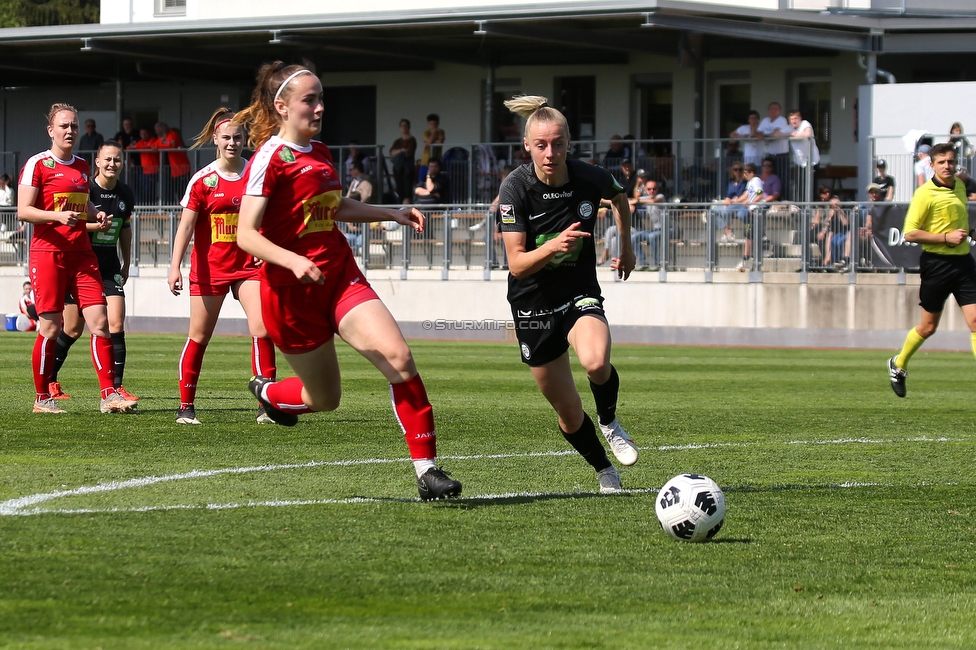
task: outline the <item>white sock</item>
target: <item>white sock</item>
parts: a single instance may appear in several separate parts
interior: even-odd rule
[[[423,459],[419,460],[414,460],[413,462],[418,479],[430,469],[436,467],[436,462],[432,459]]]

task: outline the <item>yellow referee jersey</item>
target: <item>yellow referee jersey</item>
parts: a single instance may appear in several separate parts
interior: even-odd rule
[[[915,191],[905,219],[904,233],[920,230],[938,234],[948,233],[961,228],[969,232],[967,201],[964,183],[957,178],[953,188],[936,184],[932,178]],[[922,244],[923,251],[945,255],[965,255],[970,253],[970,244],[967,236],[959,246],[951,247],[943,243],[935,244]]]

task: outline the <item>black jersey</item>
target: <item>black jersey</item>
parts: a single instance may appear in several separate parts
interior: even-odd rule
[[[556,255],[547,265],[537,272],[520,280],[509,274],[508,300],[514,307],[536,310],[554,309],[581,295],[600,296],[600,288],[596,275],[595,245],[592,236],[601,199],[612,199],[623,192],[623,188],[606,169],[575,160],[566,160],[570,180],[560,188],[550,187],[536,177],[532,163],[525,164],[513,171],[502,184],[499,194],[499,213],[502,232],[526,232],[526,251],[535,250],[576,222],[580,223],[579,230],[590,233],[591,237],[581,238],[576,251]]]
[[[90,184],[90,199],[94,206],[111,217],[111,224],[108,230],[90,233],[92,247],[99,261],[100,272],[105,277],[111,277],[120,270],[120,262],[116,247],[122,230],[130,228],[134,197],[132,190],[120,180],[112,190],[103,189],[92,177]]]

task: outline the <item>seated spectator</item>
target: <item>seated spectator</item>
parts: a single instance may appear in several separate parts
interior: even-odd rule
[[[774,158],[770,157],[763,158],[761,175],[763,186],[760,202],[768,203],[780,201],[782,193],[782,181],[775,171],[776,162]]]
[[[422,182],[426,177],[427,173],[427,169],[430,159],[435,158],[440,159],[443,147],[433,146],[444,143],[446,139],[446,133],[439,125],[439,114],[432,113],[427,116],[428,129],[423,132],[423,147],[420,160],[418,161],[419,169],[419,180]]]
[[[747,183],[744,176],[744,165],[740,162],[735,162],[730,166],[729,179],[725,196],[719,203],[711,207],[715,227],[722,229],[723,235],[720,241],[724,243],[730,243],[734,241],[734,236],[728,222],[734,217],[744,221],[747,210],[746,202],[748,198],[746,187]]]
[[[426,176],[425,181],[417,186],[414,191],[414,202],[421,204],[442,204],[449,200],[450,194],[450,182],[447,174],[441,171],[440,166],[440,160],[437,158],[431,158],[428,162],[428,172]]]
[[[968,173],[967,167],[962,166],[957,167],[956,176],[964,183],[967,199],[970,201],[976,200],[976,181]]]
[[[124,118],[122,121],[122,129],[115,134],[114,139],[122,145],[124,149],[127,149],[138,137],[132,118]]]
[[[624,193],[629,197],[633,197],[638,180],[637,175],[635,175],[632,161],[628,158],[624,158],[619,161],[620,174],[619,179],[624,189]]]
[[[660,242],[662,231],[663,214],[661,208],[655,204],[663,203],[665,199],[664,194],[660,192],[657,181],[649,178],[649,175],[641,169],[632,199],[632,211],[634,218],[634,229],[631,235],[632,245],[637,257],[637,270],[648,270],[647,257],[641,243],[646,242],[651,250],[654,270],[660,267]]]
[[[360,149],[358,140],[353,139],[348,142],[348,150],[347,155],[344,161],[344,169],[345,175],[344,180],[348,180],[352,175],[352,166],[354,162],[360,162],[363,173],[368,173],[369,162],[365,152]]]
[[[374,196],[373,195],[374,190],[372,180],[365,172],[363,163],[360,161],[352,161],[350,170],[351,181],[347,192],[346,197],[365,203],[373,203]]]
[[[614,134],[610,138],[608,151],[604,155],[602,166],[611,171],[615,168],[620,165],[622,160],[629,157],[625,148],[625,144],[621,139],[620,135]]]
[[[18,329],[21,331],[36,331],[38,316],[34,302],[34,297],[32,284],[30,280],[23,282],[23,293],[19,301],[19,306],[20,316],[18,319]]]

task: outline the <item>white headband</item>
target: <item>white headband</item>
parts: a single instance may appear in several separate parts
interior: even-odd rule
[[[292,80],[298,76],[305,74],[312,74],[311,70],[305,69],[300,69],[289,76],[284,80],[277,90],[274,97],[273,101],[277,101],[280,97],[283,90],[288,84]]]

